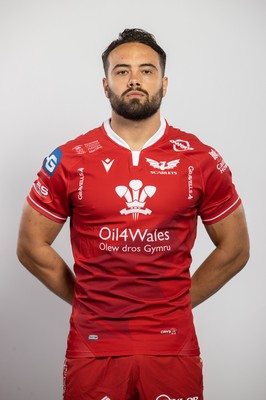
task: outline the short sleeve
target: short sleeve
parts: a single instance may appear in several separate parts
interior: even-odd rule
[[[27,197],[28,203],[35,209],[42,214],[58,223],[64,223],[70,214],[67,191],[67,174],[62,162],[63,155],[61,149],[57,148],[47,157],[46,157],[35,181]]]
[[[232,174],[230,169],[218,152],[214,149],[210,148],[202,166],[203,192],[199,207],[199,214],[204,224],[210,224],[218,222],[236,209],[241,203],[241,201],[232,180]]]

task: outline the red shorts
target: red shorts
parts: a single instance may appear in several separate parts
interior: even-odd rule
[[[163,356],[133,355],[133,356],[94,358],[66,359],[64,371],[64,400],[203,400],[203,390],[202,363],[200,357]]]

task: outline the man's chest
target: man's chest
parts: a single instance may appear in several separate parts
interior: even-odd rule
[[[102,219],[117,216],[118,220],[123,217],[135,220],[153,215],[157,216],[163,214],[171,218],[189,213],[197,206],[202,190],[201,178],[197,167],[189,157],[185,157],[181,154],[165,152],[157,152],[146,149],[139,152],[134,152],[124,149],[119,152],[102,152],[95,157],[85,158],[71,171],[69,183],[69,199],[74,211],[89,216],[93,219]]]

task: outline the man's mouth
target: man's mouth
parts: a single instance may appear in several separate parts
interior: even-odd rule
[[[139,91],[131,91],[125,96],[130,97],[143,97],[144,95],[144,93]]]
[[[131,89],[127,91],[126,91],[123,96],[129,98],[138,98],[146,96],[148,96],[148,93],[146,91],[140,90],[135,90]]]

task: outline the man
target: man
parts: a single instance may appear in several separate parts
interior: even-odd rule
[[[18,242],[18,256],[22,264],[58,296],[73,305],[72,309],[64,375],[64,400],[129,400],[203,399],[202,367],[191,309],[211,296],[244,267],[248,259],[249,243],[243,207],[231,179],[230,170],[217,151],[201,142],[193,135],[172,127],[160,116],[160,103],[166,93],[168,80],[164,75],[166,56],[151,34],[139,29],[127,29],[102,53],[105,75],[103,82],[105,95],[111,101],[112,117],[101,126],[59,147],[46,158],[29,195],[23,212]],[[191,250],[195,240],[198,214],[216,247],[190,279]],[[68,217],[70,218],[71,240],[75,262],[74,267],[75,275],[51,245]]]

